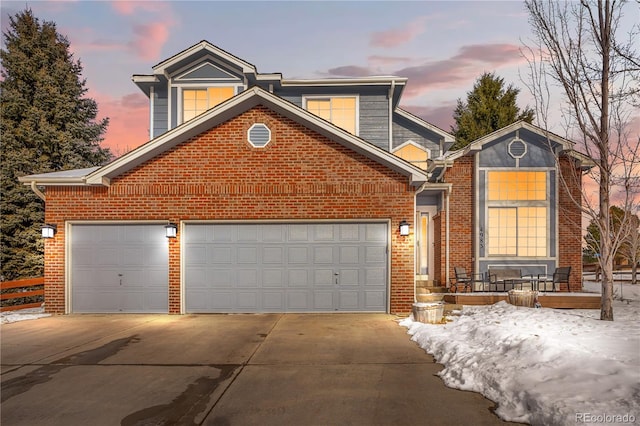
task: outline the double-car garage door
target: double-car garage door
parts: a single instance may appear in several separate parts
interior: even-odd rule
[[[387,223],[188,223],[183,227],[182,244],[182,263],[184,308],[186,312],[274,312],[387,311],[388,245]],[[163,227],[158,225],[73,225],[71,234],[72,312],[168,312],[168,246]]]

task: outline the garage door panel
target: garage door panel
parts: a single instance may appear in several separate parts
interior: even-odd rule
[[[303,288],[309,287],[310,283],[309,282],[309,275],[307,269],[288,269],[288,280],[287,285],[292,288],[297,287],[305,287]]]
[[[335,310],[334,305],[334,291],[319,291],[317,290],[313,292],[313,306],[314,310],[323,311],[330,311]]]
[[[386,311],[387,296],[387,252],[388,226],[382,223],[370,224],[344,223],[297,223],[293,224],[186,224],[184,230],[186,312],[232,312],[343,311]],[[193,298],[195,289],[209,293],[209,298],[199,294],[197,303]],[[367,290],[376,291],[372,304],[367,301]],[[193,233],[208,236],[205,242],[193,237]],[[373,278],[372,284],[366,281]]]
[[[234,258],[233,255],[233,251],[232,247],[228,246],[209,246],[207,249],[207,259],[210,261],[207,263],[220,264],[227,264],[231,263]]]
[[[308,248],[304,246],[300,246],[296,245],[288,248],[287,252],[288,256],[288,264],[305,264],[309,263],[310,259],[309,255]]]
[[[314,256],[313,260],[315,264],[334,264],[334,258],[333,254],[334,248],[331,246],[315,246],[314,249]]]
[[[356,291],[343,291],[338,294],[339,302],[339,309],[344,310],[357,310],[360,308],[359,303],[359,298],[360,294]]]
[[[385,286],[386,280],[386,270],[383,268],[365,268],[365,277],[364,286]]]
[[[284,279],[284,269],[263,269],[262,274],[262,283],[263,287],[279,287],[281,288],[285,286]]]
[[[237,305],[240,309],[244,309],[250,311],[256,311],[258,308],[258,291],[246,291],[242,290],[237,292]]]
[[[309,310],[310,306],[308,300],[309,293],[307,291],[293,290],[288,290],[286,294],[287,300],[287,306],[288,310],[299,311],[304,311]]]
[[[257,269],[239,269],[236,274],[237,282],[239,287],[256,287],[259,285],[258,278],[258,273]]]
[[[71,311],[76,312],[168,312],[168,244],[162,225],[129,225],[123,224],[91,225],[73,224],[71,228],[70,238],[71,250]]]
[[[364,296],[365,294],[365,308],[373,310],[379,309],[383,309],[385,305],[385,293],[382,289],[378,291],[365,291]]]
[[[333,286],[335,282],[334,275],[334,269],[314,269],[314,283],[313,281],[314,286]]]
[[[258,261],[258,251],[256,247],[238,247],[237,252],[237,259],[238,263],[243,264],[256,264]]]
[[[269,246],[267,247],[263,247],[262,252],[262,262],[265,264],[284,264],[284,251],[282,247],[277,247]]]
[[[285,307],[284,302],[284,291],[276,291],[278,292],[270,291],[265,291],[263,294],[263,303],[262,305],[263,309],[270,311],[279,311],[279,312],[283,311]]]
[[[365,249],[365,263],[374,263],[378,264],[382,262],[386,257],[386,248],[378,246],[366,246]]]
[[[340,287],[349,286],[360,286],[359,269],[349,269],[341,268],[339,271],[339,281]]]

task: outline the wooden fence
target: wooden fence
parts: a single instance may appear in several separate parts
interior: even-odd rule
[[[37,277],[39,278],[34,278],[11,281],[8,281],[0,283],[0,288],[3,292],[0,296],[0,300],[4,301],[8,300],[30,298],[37,296],[44,296],[44,277]],[[31,303],[14,304],[0,307],[0,311],[9,311],[28,308],[34,308],[42,306],[42,302],[37,302]],[[24,291],[4,292],[4,290],[11,289],[20,289],[34,287],[38,286],[41,288]]]

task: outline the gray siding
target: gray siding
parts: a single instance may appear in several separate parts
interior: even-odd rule
[[[429,158],[434,158],[440,156],[440,140],[441,136],[424,128],[413,122],[394,113],[393,120],[393,141],[392,150],[410,140],[428,149],[429,151]]]
[[[168,130],[168,92],[165,85],[159,85],[154,88],[153,111],[153,137],[156,137],[162,134]]]
[[[371,143],[383,149],[388,150],[389,114],[389,107],[387,93],[387,89],[380,87],[360,87],[351,86],[347,87],[285,87],[274,91],[275,94],[296,105],[302,107],[302,96],[359,95],[359,136]]]
[[[527,153],[517,161],[508,152],[508,143],[516,137],[515,132],[484,145],[482,150],[477,155],[479,168],[477,186],[478,202],[478,262],[479,272],[485,272],[490,268],[504,268],[509,267],[521,269],[522,274],[527,275],[547,274],[555,269],[557,258],[557,220],[558,208],[556,196],[557,187],[554,155],[550,151],[545,140],[521,129],[519,137],[527,146]],[[547,171],[548,221],[548,257],[542,258],[507,258],[500,257],[492,258],[487,256],[485,243],[486,237],[487,212],[486,173],[491,168],[522,168],[533,169],[538,168]]]

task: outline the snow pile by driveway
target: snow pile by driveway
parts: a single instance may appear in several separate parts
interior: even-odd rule
[[[536,425],[613,424],[640,424],[640,286],[626,285],[624,297],[635,300],[614,302],[614,322],[599,321],[599,310],[561,310],[545,308],[537,309],[514,306],[504,302],[489,306],[465,306],[458,316],[452,317],[453,321],[443,325],[421,324],[409,318],[401,321],[415,341],[445,367],[440,374],[446,385],[454,388],[479,392],[498,404],[496,414],[505,420],[529,423]]]
[[[51,314],[44,314],[44,308],[30,308],[28,309],[24,309],[13,311],[8,311],[0,313],[0,323],[4,324],[7,323],[11,323],[19,321],[29,320],[41,318],[51,316]]]

